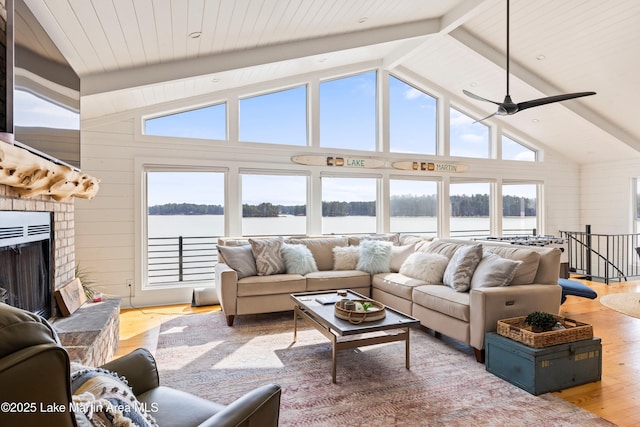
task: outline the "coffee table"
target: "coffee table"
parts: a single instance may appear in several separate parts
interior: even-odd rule
[[[410,327],[420,324],[417,319],[386,306],[386,317],[380,320],[353,324],[346,320],[335,317],[334,304],[321,304],[316,298],[337,295],[336,291],[322,291],[291,294],[294,304],[294,334],[293,341],[297,341],[297,321],[298,317],[307,321],[332,342],[332,382],[336,384],[337,351],[378,344],[400,341],[405,341],[405,363],[406,369],[410,369]],[[371,299],[349,289],[345,298],[367,300]]]

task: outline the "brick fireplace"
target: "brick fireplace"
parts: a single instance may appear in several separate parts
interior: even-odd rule
[[[70,316],[63,319],[53,297],[52,298],[52,314],[49,319],[59,334],[62,344],[69,352],[71,359],[89,365],[97,366],[110,360],[117,349],[119,336],[119,300],[108,300],[101,303],[88,303]],[[50,242],[51,250],[50,274],[52,297],[54,292],[72,281],[75,275],[74,197],[61,201],[56,201],[49,196],[35,196],[28,198],[21,197],[11,187],[0,184],[0,211],[46,212],[53,213],[52,227],[53,237]]]
[[[51,273],[53,292],[74,279],[75,273],[75,251],[74,228],[74,198],[63,201],[54,201],[50,196],[35,196],[31,198],[24,198],[17,195],[10,186],[0,185],[0,210],[15,211],[53,212],[53,222],[52,226],[54,237],[51,243],[52,249],[52,268]],[[54,317],[59,316],[55,302],[52,312]]]

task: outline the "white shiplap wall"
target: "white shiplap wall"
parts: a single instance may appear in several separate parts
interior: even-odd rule
[[[601,234],[616,234],[633,233],[634,209],[635,196],[634,178],[640,177],[640,155],[635,158],[622,162],[610,162],[599,164],[586,165],[582,167],[581,176],[581,214],[580,223],[584,225],[590,224],[592,233]]]

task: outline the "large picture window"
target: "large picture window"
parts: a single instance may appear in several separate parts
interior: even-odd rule
[[[491,235],[490,218],[490,184],[486,182],[473,182],[469,183],[450,183],[450,233],[452,237],[456,237],[473,238]]]
[[[392,76],[389,76],[389,118],[390,152],[426,154],[436,155],[436,128],[437,118],[436,99],[428,95],[424,92]]]
[[[489,128],[481,122],[474,123],[474,119],[454,108],[450,108],[450,155],[454,156],[476,158],[489,158],[490,153]]]
[[[333,234],[372,233],[376,232],[376,208],[377,180],[373,178],[358,178],[322,177],[322,234]]]
[[[239,102],[239,137],[241,141],[296,145],[307,145],[307,86],[301,86],[290,89],[242,99]]]
[[[396,179],[391,179],[389,183],[390,189],[390,232],[419,233],[424,233],[437,234],[437,220],[438,214],[437,191],[437,183],[432,181]]]
[[[502,184],[502,205],[503,213],[502,222],[502,235],[532,235],[535,228],[537,233],[537,184]]]
[[[225,235],[224,220],[224,199],[225,177],[223,172],[169,171],[146,171],[147,217],[146,238],[147,268],[147,286],[171,284],[193,286],[193,282],[214,280],[214,264],[217,254],[215,245],[219,236]]]
[[[241,175],[242,211],[242,234],[246,236],[263,235],[285,235],[306,234],[307,177],[299,175],[288,175],[245,173]]]
[[[502,160],[509,160],[526,161],[533,162],[537,160],[537,153],[533,150],[514,140],[502,134]]]
[[[372,151],[376,149],[376,92],[376,71],[328,81],[320,82],[320,145],[324,147]]]
[[[226,128],[226,103],[223,103],[215,105],[191,110],[144,120],[144,132],[148,135],[153,135],[175,137],[225,140],[227,137]]]

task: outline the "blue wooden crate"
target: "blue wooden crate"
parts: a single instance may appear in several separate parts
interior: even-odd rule
[[[600,338],[576,341],[543,348],[534,348],[495,333],[489,333],[485,335],[486,369],[495,375],[535,395],[567,388],[599,380],[601,379],[602,363],[601,359],[602,349]]]

